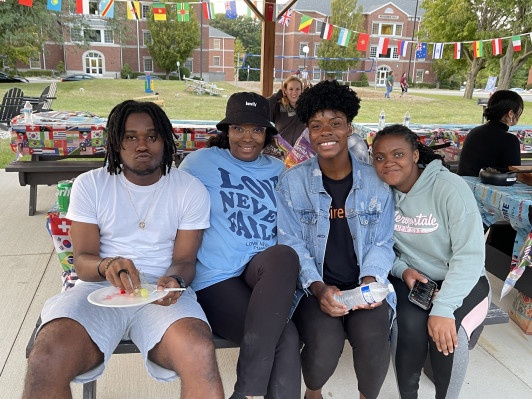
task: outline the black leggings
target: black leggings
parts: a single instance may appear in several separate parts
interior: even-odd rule
[[[413,399],[418,397],[419,379],[428,352],[430,356],[430,360],[434,376],[436,392],[436,398],[456,397],[459,392],[467,366],[468,346],[466,334],[461,334],[458,340],[459,344],[455,351],[446,356],[437,350],[436,345],[429,335],[427,326],[430,310],[425,311],[408,300],[409,290],[406,284],[400,279],[390,276],[390,280],[394,286],[398,298],[397,307],[397,329],[394,333],[393,345],[396,375],[400,393],[401,399]],[[489,293],[489,283],[486,277],[482,276],[469,294],[463,301],[462,306],[454,311],[457,333],[460,333],[461,322],[475,307],[486,299]],[[487,302],[486,312],[489,306]],[[450,394],[450,389],[454,393]]]
[[[293,301],[299,269],[299,258],[294,250],[285,245],[275,245],[254,256],[241,276],[228,279],[198,291],[197,297],[206,314],[214,333],[222,337],[240,344],[235,391],[245,396],[264,396],[268,398],[282,398],[291,399],[300,397],[301,380],[298,332],[293,323],[287,319]]]
[[[311,390],[319,390],[333,374],[343,350],[346,337],[352,347],[354,368],[357,378],[359,391],[368,399],[373,399],[377,397],[384,381],[389,367],[390,352],[389,337],[390,332],[389,307],[385,301],[382,306],[372,310],[362,310],[350,311],[345,317],[332,317],[321,311],[318,301],[313,295],[303,296],[292,318],[297,327],[304,345],[301,355],[303,377],[306,385]]]

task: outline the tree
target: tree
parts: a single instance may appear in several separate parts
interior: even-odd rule
[[[260,20],[251,18],[244,16],[239,16],[235,19],[226,19],[224,14],[216,14],[216,18],[209,21],[211,26],[235,37],[235,47],[238,39],[244,48],[240,48],[241,54],[241,58],[246,58],[245,67],[255,68],[255,70],[249,71],[249,79],[255,81],[260,81],[260,57],[252,56],[247,55],[261,55],[261,45],[262,25]],[[247,80],[248,76],[247,70],[239,69],[239,80]],[[238,49],[235,48],[235,55]]]
[[[329,23],[335,26],[331,40],[323,40],[318,49],[318,56],[325,58],[355,58],[361,54],[356,49],[357,41],[353,34],[347,47],[338,45],[337,43],[340,32],[339,26],[353,31],[363,32],[363,25],[364,17],[362,14],[362,6],[359,6],[357,0],[331,0],[331,15]],[[357,66],[358,62],[351,60],[319,60],[319,65],[322,70],[327,71],[347,71],[349,68]],[[327,72],[327,76],[335,76],[336,74]]]
[[[175,4],[170,5],[166,5],[166,21],[154,21],[153,11],[150,11],[147,19],[148,27],[151,37],[151,43],[147,44],[148,51],[157,66],[166,72],[166,79],[169,79],[170,72],[175,70],[177,61],[184,65],[185,61],[190,57],[194,49],[198,47],[200,43],[200,34],[199,25],[196,19],[192,7],[190,7],[189,22],[179,22],[177,19],[177,10]]]

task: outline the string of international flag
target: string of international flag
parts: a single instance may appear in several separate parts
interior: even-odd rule
[[[491,43],[492,55],[501,55],[503,50],[502,40],[511,39],[513,51],[520,51],[522,47],[522,38],[528,35],[532,42],[532,32],[505,37],[473,41],[451,42],[420,42],[409,40],[402,40],[379,37],[377,48],[377,54],[387,55],[391,40],[397,42],[397,56],[402,57],[407,56],[407,48],[409,43],[416,48],[416,59],[425,59],[427,56],[428,44],[433,46],[432,59],[442,59],[445,45],[451,45],[454,49],[454,59],[461,59],[463,55],[464,44],[472,44],[473,58],[484,57],[484,43]],[[314,18],[289,8],[276,22],[288,26],[293,18],[294,13],[300,14],[301,18],[298,30],[309,35],[312,24],[315,20],[322,23],[320,37],[325,40],[331,40],[334,29],[340,29],[337,44],[341,46],[347,47],[351,41],[353,34],[358,34],[356,50],[366,52],[370,37],[375,36],[328,23],[324,20]],[[177,12],[177,21],[186,22],[190,20],[190,4],[201,4],[203,17],[207,19],[215,19],[214,3],[221,3],[216,1],[203,1],[199,2],[170,2],[162,3],[156,2],[152,3],[154,21],[166,21],[166,5],[175,3]],[[115,0],[99,0],[99,12],[101,17],[114,18],[114,4],[118,1],[127,1],[127,17],[131,20],[141,20],[141,14],[140,1]],[[224,1],[225,19],[237,19],[237,12],[236,1]],[[276,20],[276,3],[265,2],[265,21],[272,21]],[[89,14],[89,0],[76,0],[76,14]],[[62,0],[47,0],[47,8],[52,11],[61,12]],[[19,4],[29,7],[33,7],[33,0],[18,0]],[[252,14],[251,10],[248,6],[248,17]],[[258,1],[252,2],[257,7]],[[7,0],[0,0],[1,3]]]

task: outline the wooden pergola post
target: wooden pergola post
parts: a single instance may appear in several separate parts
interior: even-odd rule
[[[276,6],[276,0],[270,0],[264,3],[263,13],[260,12],[255,6],[251,0],[244,0],[246,3],[262,22],[261,62],[260,92],[264,97],[268,97],[272,95],[273,91],[274,64],[275,48],[275,39],[276,21],[298,0],[291,0],[283,9],[279,14],[275,14]],[[273,7],[274,13],[274,21],[267,21],[265,17],[268,7]]]

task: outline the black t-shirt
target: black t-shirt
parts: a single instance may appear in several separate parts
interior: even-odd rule
[[[345,212],[345,203],[353,184],[353,177],[351,173],[342,180],[333,180],[324,175],[322,180],[327,193],[332,197],[332,201],[329,211],[330,229],[327,241],[324,263],[324,282],[329,285],[334,285],[342,290],[355,288],[358,284],[358,280],[360,271],[354,249],[353,240],[349,228]]]
[[[508,132],[508,126],[498,121],[490,121],[485,124],[474,128],[467,135],[461,150],[458,171],[458,175],[463,176],[473,176],[478,177],[480,169],[490,167],[500,169],[505,169],[511,166],[517,166],[521,165],[520,152],[520,144],[518,138],[513,134]]]

